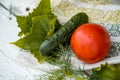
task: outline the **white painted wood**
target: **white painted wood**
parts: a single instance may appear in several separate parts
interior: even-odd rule
[[[35,78],[39,76],[39,75],[44,73],[44,72],[40,70],[45,69],[47,70],[49,67],[49,65],[45,63],[43,64],[38,64],[37,60],[31,55],[30,54],[20,55],[23,53],[20,53],[19,48],[14,46],[9,43],[15,41],[19,38],[17,35],[19,31],[19,28],[17,26],[16,18],[5,9],[1,6],[0,7],[0,38],[0,80],[35,80]],[[27,13],[25,9],[28,7],[32,10],[38,4],[38,0],[0,0],[0,4],[1,3],[8,9],[12,9],[10,10],[14,13],[12,14],[22,15],[26,15]],[[31,66],[35,65],[34,66],[34,67]]]

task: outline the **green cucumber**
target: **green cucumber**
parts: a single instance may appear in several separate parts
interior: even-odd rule
[[[66,41],[68,41],[68,38],[69,40],[71,36],[75,29],[81,25],[85,23],[88,23],[88,16],[84,13],[79,13],[75,15],[71,18],[71,19],[62,26],[61,25],[60,29],[57,30],[59,31],[57,31],[52,35],[43,41],[42,44],[41,44],[39,49],[41,54],[46,55],[51,55],[51,51],[52,51],[60,44]]]

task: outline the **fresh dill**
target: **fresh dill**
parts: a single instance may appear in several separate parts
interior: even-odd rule
[[[55,54],[59,54],[57,56],[61,55],[60,56],[58,60],[57,58],[55,64],[60,68],[56,69],[51,69],[50,71],[46,71],[46,74],[42,75],[39,80],[88,80],[88,78],[89,77],[85,76],[84,71],[79,68],[78,69],[74,68],[74,67],[71,62],[71,58],[73,55],[71,49],[68,45],[62,46],[64,45],[59,45],[59,47],[57,51],[56,50]]]

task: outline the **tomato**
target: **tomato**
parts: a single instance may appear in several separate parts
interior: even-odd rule
[[[87,63],[95,63],[105,58],[108,54],[110,50],[111,46],[111,42],[109,34],[105,28],[103,26],[96,24],[90,23],[86,23],[88,24],[84,24],[77,28],[73,34],[71,38],[70,43],[72,49],[74,53],[78,58],[79,59]]]

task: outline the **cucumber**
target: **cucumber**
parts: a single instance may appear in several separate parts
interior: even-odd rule
[[[52,51],[60,44],[68,40],[68,38],[69,40],[71,36],[75,29],[81,25],[85,23],[88,23],[88,17],[85,13],[81,12],[83,13],[78,13],[71,18],[71,19],[58,29],[58,31],[57,31],[52,35],[50,36],[42,42],[39,48],[41,54],[46,55],[51,55],[51,51]]]

